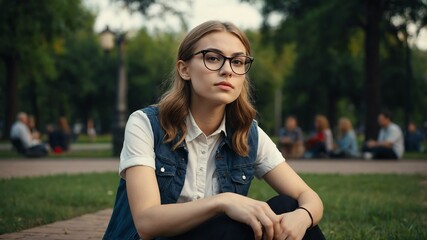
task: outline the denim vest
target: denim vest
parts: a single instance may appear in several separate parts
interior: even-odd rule
[[[161,200],[161,204],[167,204],[176,203],[179,197],[184,184],[186,173],[188,157],[188,152],[184,141],[176,150],[172,150],[172,146],[178,141],[179,135],[172,143],[163,143],[164,132],[160,125],[158,117],[159,112],[157,107],[151,106],[141,110],[147,115],[150,122],[154,137],[154,143],[156,174]],[[245,157],[240,156],[233,151],[232,146],[232,130],[227,127],[227,137],[224,137],[217,148],[215,158],[217,178],[220,192],[232,192],[246,196],[255,172],[255,162],[257,154],[258,137],[257,125],[255,121],[251,125],[248,142],[250,148],[249,155]],[[126,180],[120,179],[115,202],[113,213],[103,239],[119,240],[133,240],[140,239],[133,221],[127,196],[126,187]]]

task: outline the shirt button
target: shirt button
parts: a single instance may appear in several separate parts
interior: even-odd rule
[[[246,176],[244,174],[242,177],[243,180],[246,180]]]
[[[203,171],[203,168],[201,167],[200,166],[199,171]]]
[[[165,168],[163,167],[161,167],[160,171],[163,172],[165,172]]]
[[[207,152],[203,150],[201,153],[204,154]]]

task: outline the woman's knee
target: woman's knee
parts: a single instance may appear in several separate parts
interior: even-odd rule
[[[288,196],[284,195],[279,195],[277,196],[276,196],[267,201],[267,203],[270,207],[276,214],[280,214],[293,211],[299,206],[297,201],[294,199]]]

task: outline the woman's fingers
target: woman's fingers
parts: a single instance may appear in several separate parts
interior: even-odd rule
[[[249,223],[254,232],[255,240],[262,240],[263,234],[263,226],[259,220],[255,218],[253,218]]]
[[[264,239],[271,240],[280,239],[278,238],[283,232],[281,221],[281,217],[275,214],[267,203],[255,200],[249,198],[234,194],[230,194],[226,199],[226,207],[225,211],[227,215],[233,219],[250,225],[254,232],[255,238],[261,240],[264,235]]]
[[[265,239],[271,240],[274,239],[280,239],[279,237],[283,232],[283,230],[281,224],[281,217],[275,214],[272,210],[269,205],[263,202],[262,202],[260,206],[260,209],[257,210],[256,215],[259,221],[260,221],[264,228],[264,233]]]
[[[258,219],[264,229],[264,235],[266,240],[272,240],[274,236],[274,227],[273,221],[269,218],[267,216],[264,212],[260,212],[257,216]]]

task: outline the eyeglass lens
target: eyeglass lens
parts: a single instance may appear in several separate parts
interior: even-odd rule
[[[248,72],[251,66],[251,60],[249,57],[245,56],[236,56],[229,59],[231,68],[233,72],[237,74],[242,75]],[[203,60],[205,65],[209,70],[216,71],[220,69],[224,65],[226,58],[222,55],[218,53],[214,52],[204,52],[204,56]]]

